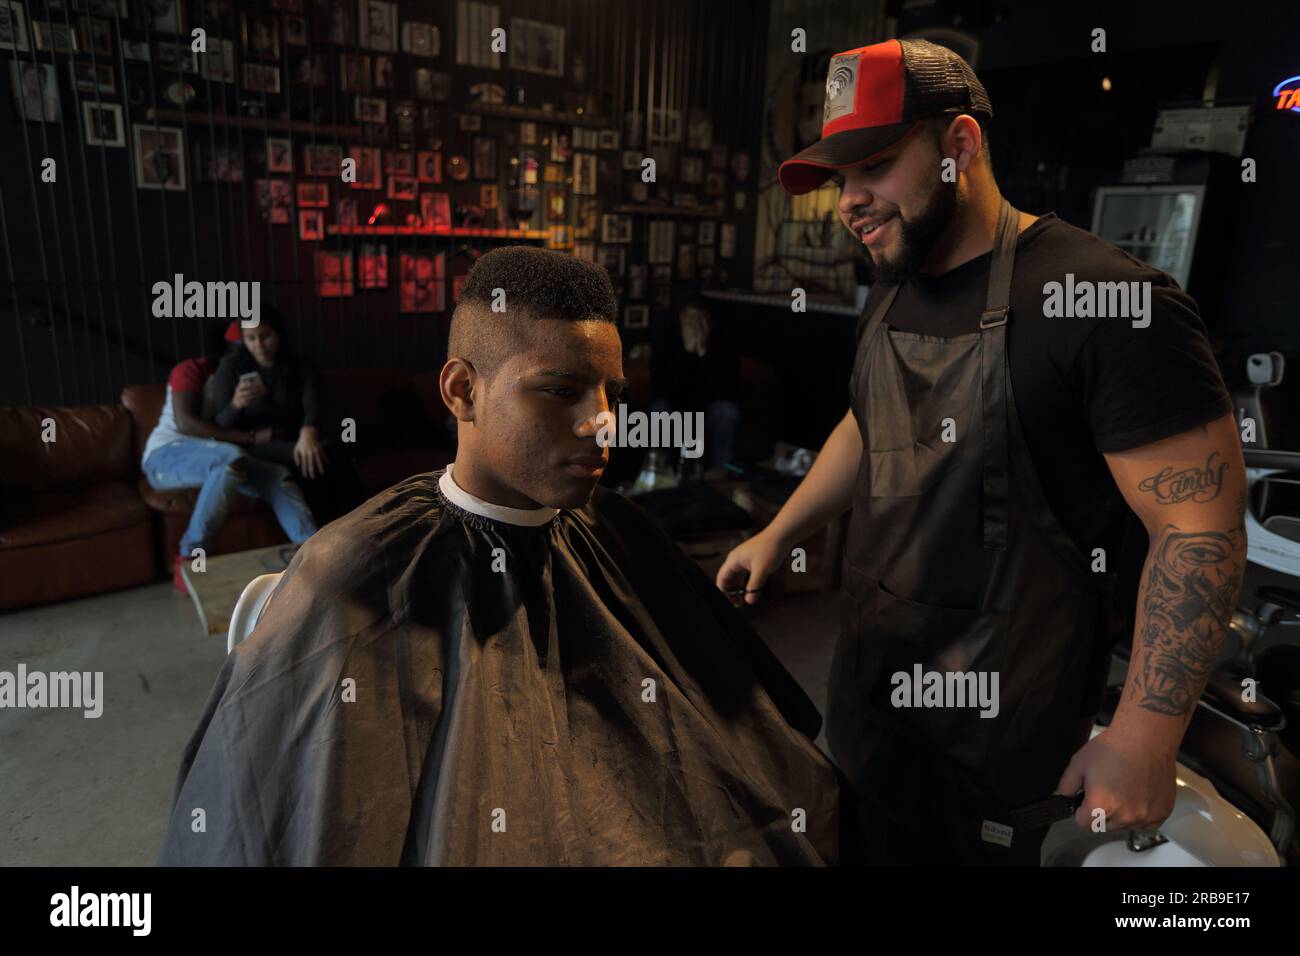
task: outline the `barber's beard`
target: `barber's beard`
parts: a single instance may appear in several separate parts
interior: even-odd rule
[[[900,284],[917,271],[957,213],[962,203],[956,184],[940,181],[923,210],[913,218],[905,219],[899,214],[899,250],[896,256],[882,261],[868,246],[863,248],[870,283],[884,282],[888,285]]]

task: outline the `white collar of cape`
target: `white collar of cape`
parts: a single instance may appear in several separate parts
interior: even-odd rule
[[[536,527],[546,524],[560,512],[558,508],[541,507],[534,509],[521,509],[494,504],[483,500],[463,490],[452,477],[454,463],[449,463],[445,471],[439,480],[439,488],[444,497],[457,506],[473,514],[517,526]]]

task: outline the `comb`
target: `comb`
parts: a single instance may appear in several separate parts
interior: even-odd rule
[[[1076,813],[1084,798],[1084,791],[1080,791],[1072,797],[1061,794],[1054,794],[1046,799],[1025,805],[1010,812],[1012,826],[1017,830],[1032,830],[1041,828],[1062,820],[1069,819]]]

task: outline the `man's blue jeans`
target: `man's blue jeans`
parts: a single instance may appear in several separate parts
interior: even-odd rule
[[[242,448],[230,443],[201,438],[184,438],[156,448],[143,463],[144,474],[152,487],[161,491],[200,487],[198,498],[189,524],[180,541],[180,555],[190,558],[194,548],[207,548],[224,522],[236,493],[261,498],[271,506],[284,532],[294,544],[300,544],[317,531],[317,525],[298,486],[290,480],[290,470],[281,465],[246,456]],[[232,467],[237,460],[243,464]]]

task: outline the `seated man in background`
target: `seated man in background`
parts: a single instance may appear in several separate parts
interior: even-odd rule
[[[813,744],[821,718],[803,691],[704,574],[632,503],[597,485],[609,453],[596,441],[600,422],[624,386],[615,294],[603,269],[571,256],[519,245],[487,252],[470,271],[453,318],[440,395],[458,421],[459,448],[452,466],[402,481],[322,530],[295,555],[254,633],[228,657],[186,753],[161,856],[163,864],[576,865],[819,865],[838,859],[840,776]],[[504,290],[505,312],[493,312],[494,290]]]
[[[707,300],[697,295],[687,300],[676,319],[659,325],[651,353],[652,386],[655,397],[649,404],[648,411],[702,412],[704,416],[704,451],[707,468],[714,471],[734,460],[736,438],[740,422],[740,355],[715,327]]]
[[[288,468],[250,456],[249,451],[271,440],[271,429],[242,429],[222,427],[210,422],[211,409],[204,410],[206,389],[223,353],[239,338],[239,324],[221,322],[205,326],[204,356],[179,362],[169,375],[165,401],[158,423],[148,437],[142,456],[142,471],[152,488],[162,491],[196,487],[200,489],[191,518],[179,544],[179,554],[173,556],[173,585],[181,594],[187,591],[181,572],[182,562],[193,558],[195,548],[206,551],[224,522],[236,494],[258,497],[270,504],[284,532],[294,544],[300,544],[318,529],[300,489],[291,481]]]

